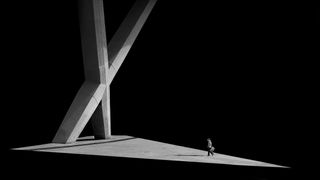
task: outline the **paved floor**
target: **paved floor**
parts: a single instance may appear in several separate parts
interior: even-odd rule
[[[94,140],[90,137],[81,138],[77,142],[70,144],[61,144],[51,143],[40,145],[18,148],[13,149],[16,150],[27,150],[60,153],[82,154],[87,155],[107,156],[116,157],[122,157],[146,159],[181,161],[194,162],[207,163],[222,164],[233,165],[248,166],[271,167],[285,167],[278,165],[231,156],[217,153],[212,157],[208,157],[206,151],[190,148],[169,144],[145,139],[128,136],[114,136],[110,139],[106,140]]]

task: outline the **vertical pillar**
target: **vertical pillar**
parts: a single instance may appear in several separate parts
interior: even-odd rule
[[[52,142],[61,143],[68,143],[76,141],[78,137],[94,112],[96,111],[94,118],[91,120],[94,128],[94,133],[100,138],[106,138],[111,135],[110,126],[110,115],[109,92],[109,84],[107,83],[108,65],[108,57],[104,15],[103,4],[103,0],[79,0],[79,14],[83,60],[85,76],[85,81],[78,92],[66,115],[55,136]],[[101,100],[101,106],[99,104]]]

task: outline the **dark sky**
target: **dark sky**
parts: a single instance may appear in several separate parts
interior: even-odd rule
[[[296,141],[302,142],[297,133],[297,125],[300,131],[304,127],[299,123],[306,112],[301,103],[304,99],[300,94],[303,88],[301,74],[303,70],[299,60],[303,53],[297,46],[301,40],[295,33],[299,30],[293,22],[290,13],[280,6],[262,4],[248,5],[211,4],[167,2],[161,1],[156,6],[111,85],[112,125],[114,134],[125,134],[197,148],[204,148],[206,138],[211,136],[218,152],[285,165],[297,165],[292,151],[296,146]],[[83,80],[82,60],[76,3],[71,1],[62,5],[61,2],[35,2],[23,2],[18,7],[8,3],[8,7],[15,7],[16,11],[8,13],[5,22],[5,51],[7,60],[2,68],[13,70],[9,73],[4,73],[5,94],[7,126],[10,139],[6,139],[9,147],[24,146],[50,142]],[[118,1],[113,3],[105,2],[107,38],[110,38],[125,15],[131,4]],[[90,129],[86,129],[84,134],[90,134]]]
[[[319,24],[320,22],[320,8],[316,8],[316,23]]]

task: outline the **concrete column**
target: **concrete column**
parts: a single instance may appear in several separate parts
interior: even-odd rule
[[[111,136],[109,94],[109,84],[107,83],[108,65],[107,42],[106,37],[103,4],[103,0],[78,0],[79,10],[79,19],[80,25],[83,60],[85,76],[85,81],[74,100],[67,113],[52,142],[61,143],[68,143],[76,141],[85,126],[96,109],[95,117],[91,119],[94,129],[94,134],[100,138],[107,138]],[[101,129],[96,127],[101,126]]]

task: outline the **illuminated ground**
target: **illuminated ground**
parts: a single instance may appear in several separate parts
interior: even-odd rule
[[[246,166],[269,167],[282,168],[283,166],[252,160],[217,153],[212,157],[208,157],[206,151],[190,148],[170,144],[149,140],[127,136],[114,136],[110,139],[106,140],[93,140],[93,137],[87,137],[79,139],[77,142],[70,144],[60,144],[52,143],[40,145],[18,148],[13,150],[26,150],[59,153],[79,154],[90,155],[116,157],[121,157],[158,160],[177,161],[181,161],[203,163],[224,164],[229,165]]]

